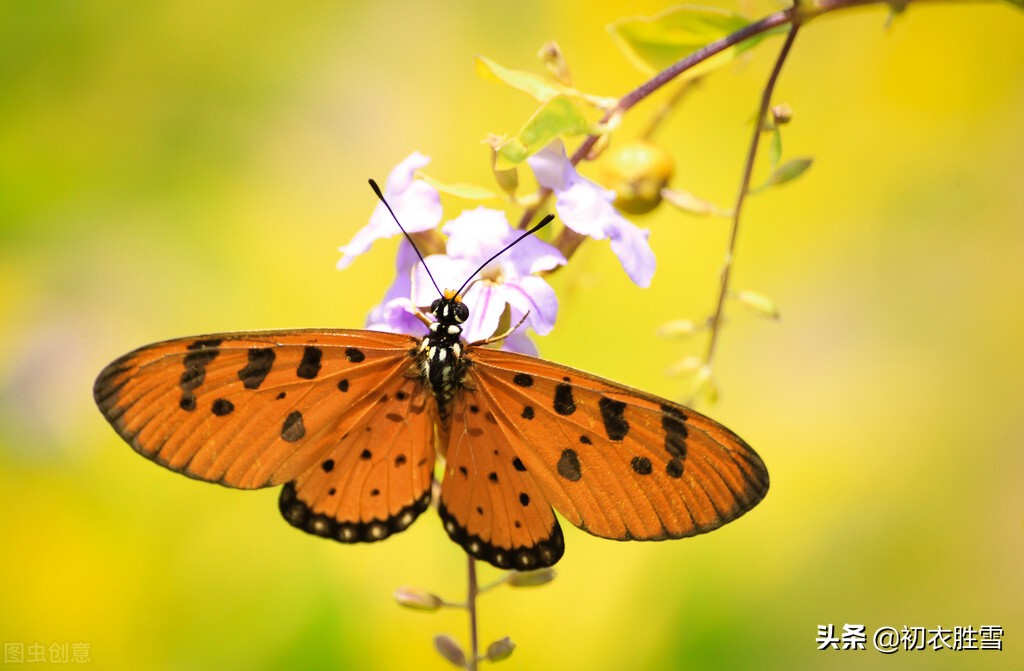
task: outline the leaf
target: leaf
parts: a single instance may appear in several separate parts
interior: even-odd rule
[[[546,102],[558,96],[565,96],[583,100],[601,109],[609,109],[616,104],[617,99],[587,94],[538,74],[526,71],[506,68],[483,56],[477,55],[474,59],[474,65],[477,75],[482,79],[504,84],[528,94],[541,102]]]
[[[762,185],[750,191],[751,194],[757,193],[771,187],[777,186],[794,180],[802,175],[813,164],[813,159],[806,157],[791,159],[780,165],[773,171]]]
[[[776,166],[781,158],[782,149],[781,131],[777,126],[773,131],[769,149],[769,159],[772,166]]]
[[[1008,3],[1018,8],[1019,9],[1024,9],[1024,0],[1006,0]]]
[[[713,7],[678,6],[651,17],[631,17],[609,24],[608,29],[619,47],[636,67],[651,74],[661,71],[698,50],[741,29],[751,23],[747,18],[737,13]],[[741,53],[755,46],[765,37],[767,33],[749,39],[722,52],[687,71],[684,76],[691,77],[701,76],[733,60]]]
[[[501,170],[513,167],[543,148],[554,139],[563,136],[586,134],[593,130],[591,125],[572,101],[565,97],[557,97],[549,101],[538,110],[527,122],[517,137],[509,140],[498,149],[495,167]]]
[[[470,200],[489,200],[502,198],[496,193],[483,187],[472,184],[464,183],[445,184],[417,170],[416,176],[440,192],[460,198]]]

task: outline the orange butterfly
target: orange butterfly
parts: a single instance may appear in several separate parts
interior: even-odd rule
[[[770,480],[759,456],[731,430],[686,407],[590,374],[530,356],[484,347],[500,337],[467,344],[459,335],[470,312],[458,293],[448,290],[430,307],[429,334],[423,338],[375,331],[315,329],[221,334],[173,340],[143,347],[108,364],[96,381],[93,394],[101,411],[121,437],[143,456],[187,476],[236,488],[253,489],[283,484],[279,507],[287,522],[309,533],[347,543],[378,541],[405,529],[430,505],[437,445],[446,461],[438,509],[448,535],[472,556],[504,569],[528,570],[553,565],[564,554],[564,539],[552,507],[572,524],[592,534],[616,540],[656,540],[678,538],[710,531],[744,514],[765,496]]]

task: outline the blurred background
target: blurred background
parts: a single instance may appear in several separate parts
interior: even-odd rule
[[[229,330],[314,326],[359,327],[392,279],[395,240],[380,243],[343,273],[335,270],[337,251],[367,220],[376,202],[366,184],[416,149],[434,159],[426,171],[442,181],[490,184],[486,133],[515,133],[536,106],[533,99],[473,75],[472,56],[481,53],[506,66],[543,71],[534,54],[550,38],[561,43],[579,89],[618,97],[645,79],[616,48],[604,26],[628,13],[613,2],[425,3],[80,3],[43,0],[0,7],[0,446],[0,604],[0,641],[16,645],[84,643],[95,668],[198,669],[445,669],[430,642],[437,632],[466,640],[466,618],[457,611],[423,615],[396,607],[390,593],[400,585],[415,585],[457,600],[464,596],[465,560],[432,513],[386,543],[349,548],[292,530],[276,512],[277,491],[240,492],[186,479],[140,458],[114,434],[92,404],[92,379],[108,361],[142,344],[171,337]],[[519,646],[505,668],[669,669],[682,668],[1023,668],[1024,416],[1024,228],[1024,16],[1005,3],[913,5],[888,25],[883,7],[849,11],[811,23],[799,36],[774,98],[794,107],[794,121],[784,129],[784,157],[811,155],[817,162],[801,180],[750,199],[737,251],[734,286],[771,295],[783,314],[776,324],[733,304],[716,358],[717,404],[700,407],[747,438],[768,464],[773,488],[750,515],[708,536],[670,543],[615,543],[565,527],[567,550],[554,583],[532,590],[499,590],[481,598],[481,642],[509,635]],[[631,285],[605,243],[589,243],[552,280],[561,302],[558,327],[539,343],[543,356],[673,398],[683,398],[688,383],[664,374],[671,362],[703,351],[703,339],[669,343],[653,334],[669,318],[703,319],[712,309],[729,224],[662,208],[636,222],[647,228],[660,265],[649,291]],[[782,38],[775,37],[705,81],[655,136],[678,160],[674,186],[731,206],[757,100]],[[818,625],[1004,627],[1003,651],[913,651],[816,651]],[[614,142],[640,131],[658,99],[633,109]],[[774,2],[722,3],[756,18],[779,8]],[[653,15],[667,5],[639,0],[627,12]],[[445,197],[446,218],[473,205]]]

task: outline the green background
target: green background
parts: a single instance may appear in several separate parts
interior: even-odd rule
[[[174,336],[254,328],[360,325],[391,280],[395,241],[384,242],[339,274],[336,248],[365,223],[376,202],[366,185],[415,149],[434,158],[427,172],[443,181],[489,184],[486,133],[516,133],[536,104],[515,91],[474,78],[471,57],[480,52],[507,66],[540,70],[534,55],[546,39],[560,41],[580,89],[616,97],[644,80],[614,46],[603,26],[627,14],[620,2],[434,3],[96,3],[4,2],[0,11],[0,529],[0,640],[6,643],[88,642],[94,668],[449,669],[432,649],[431,636],[442,631],[465,641],[466,619],[457,611],[425,615],[398,608],[389,594],[400,585],[418,585],[457,600],[464,589],[464,560],[432,514],[388,542],[351,548],[293,531],[276,512],[277,491],[239,492],[188,480],[141,459],[116,437],[92,405],[91,381],[106,362],[141,344]],[[556,582],[534,590],[498,590],[481,600],[482,640],[510,635],[519,646],[504,668],[668,669],[673,668],[1024,668],[1024,451],[1024,309],[1024,49],[1024,17],[1006,4],[912,6],[887,29],[883,7],[841,13],[807,26],[797,41],[774,98],[796,110],[784,136],[785,156],[813,155],[817,162],[802,180],[751,199],[739,241],[735,287],[769,294],[784,316],[775,324],[733,304],[715,363],[720,401],[702,408],[746,437],[769,465],[773,489],[749,516],[709,536],[671,543],[614,543],[569,528]],[[587,244],[552,281],[561,301],[558,326],[540,345],[543,356],[676,399],[686,394],[686,381],[665,377],[665,367],[704,344],[658,340],[653,331],[669,318],[703,318],[713,303],[728,224],[661,209],[643,219],[660,264],[650,291],[631,286],[604,242]],[[754,105],[781,40],[775,37],[704,82],[656,136],[677,157],[676,185],[728,206],[736,188]],[[817,652],[818,624],[938,627],[1002,625],[1004,652]],[[629,114],[617,139],[630,137],[656,107],[648,101]],[[636,1],[628,12],[651,15],[664,5]],[[778,8],[763,1],[745,8],[755,17]],[[445,198],[448,219],[468,205]]]

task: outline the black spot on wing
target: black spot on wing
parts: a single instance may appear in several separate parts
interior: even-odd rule
[[[515,457],[512,462],[515,469],[517,471],[523,472],[527,470],[525,466],[519,458]]]
[[[572,386],[568,384],[560,384],[556,386],[553,404],[553,409],[559,414],[565,416],[573,414],[576,410],[576,406],[572,391]]]
[[[234,409],[234,404],[224,398],[218,398],[212,402],[212,411],[215,416],[224,416],[230,414]]]
[[[651,461],[647,457],[636,456],[631,461],[631,467],[636,474],[645,475],[652,474],[653,468]]]
[[[348,379],[341,379],[337,385],[338,389],[342,392],[347,392],[349,389],[349,383]]]
[[[525,406],[521,414],[521,417],[528,420],[532,420],[535,416],[535,412],[533,406]]]
[[[524,387],[531,387],[534,383],[532,376],[525,373],[517,373],[513,378],[513,383],[519,386]]]
[[[180,408],[190,412],[196,409],[196,400],[193,391],[201,386],[205,380],[206,366],[214,360],[219,354],[220,340],[213,339],[196,341],[188,346],[189,353],[183,358],[183,365],[184,369],[179,378],[179,384],[182,394],[179,404]]]
[[[659,407],[662,412],[662,427],[665,432],[665,448],[672,458],[686,459],[687,449],[685,441],[688,435],[688,430],[685,423],[686,415],[679,407],[663,404]]]
[[[365,358],[365,354],[360,350],[356,348],[348,347],[345,351],[345,355],[348,361],[353,363],[357,363],[362,362]]]
[[[580,461],[575,450],[569,449],[562,450],[557,466],[558,473],[564,478],[573,482],[579,481],[582,478]]]
[[[251,348],[248,352],[248,364],[238,372],[238,376],[246,389],[258,389],[262,384],[271,370],[276,354],[272,348]]]
[[[299,411],[292,411],[286,418],[282,426],[281,433],[281,438],[288,442],[295,442],[301,439],[305,434],[305,429],[302,416]]]
[[[322,349],[312,346],[305,346],[302,359],[296,371],[297,376],[304,379],[315,379],[319,373],[321,369]]]
[[[333,459],[326,459],[321,465],[322,470],[326,473],[332,472],[335,466],[335,463]]]
[[[622,441],[628,433],[630,426],[628,422],[624,417],[624,410],[627,405],[623,402],[614,400],[603,396],[598,402],[599,408],[604,426],[609,439],[615,441]]]

